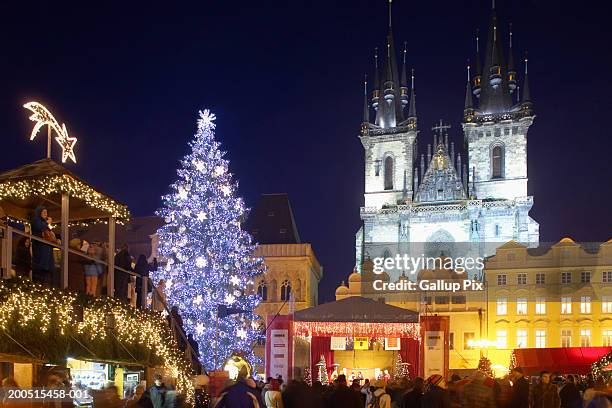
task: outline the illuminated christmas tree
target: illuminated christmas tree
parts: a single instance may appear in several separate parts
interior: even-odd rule
[[[316,364],[317,368],[317,380],[321,382],[321,383],[325,385],[329,383],[329,378],[328,376],[326,363],[325,359],[323,355],[321,355],[320,361]]]
[[[163,197],[163,207],[158,213],[167,223],[158,230],[159,243],[158,250],[167,265],[151,275],[155,284],[165,279],[165,292],[169,306],[177,306],[182,317],[185,331],[193,336],[199,346],[201,362],[207,370],[220,369],[232,354],[238,353],[252,363],[259,362],[253,352],[253,344],[262,335],[258,317],[252,312],[261,301],[252,289],[254,277],[263,272],[263,260],[253,257],[254,246],[250,235],[241,229],[240,223],[244,220],[246,210],[242,199],[235,196],[237,186],[228,170],[228,163],[214,135],[215,115],[206,110],[199,113],[197,132],[190,144],[191,152],[182,159],[177,181],[171,185],[171,193]]]
[[[311,371],[309,367],[305,367],[307,368],[304,368],[304,373],[303,380],[306,384],[311,385],[312,385],[312,378]]]
[[[487,376],[493,378],[493,373],[491,367],[491,361],[486,357],[482,356],[479,361],[478,365],[477,370],[484,372]]]
[[[395,362],[394,375],[394,379],[399,380],[405,378],[410,378],[409,368],[409,364],[404,362],[403,361],[400,353],[398,352],[396,355]]]

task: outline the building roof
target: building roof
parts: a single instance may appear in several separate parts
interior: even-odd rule
[[[251,234],[256,242],[260,244],[297,244],[301,243],[289,199],[287,193],[277,193],[275,194],[262,194],[259,203],[251,212],[244,226],[247,231]]]
[[[61,220],[61,199],[62,193],[68,193],[70,201],[69,221],[89,221],[113,216],[121,221],[127,221],[129,217],[129,212],[126,205],[117,201],[108,195],[99,191],[64,167],[50,159],[43,159],[0,174],[0,207],[7,216],[24,221],[29,219],[32,211],[37,205],[44,204],[47,208],[50,216],[57,220]]]
[[[294,316],[294,320],[298,321],[321,322],[349,322],[372,323],[416,323],[420,320],[417,312],[390,305],[367,298],[357,296],[353,296],[341,300],[325,303],[311,308],[305,309],[295,312]]]

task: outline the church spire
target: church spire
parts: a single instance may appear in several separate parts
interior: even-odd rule
[[[369,123],[369,107],[367,89],[367,73],[364,77],[364,93],[363,114],[363,123]]]
[[[477,28],[475,39],[476,44],[475,65],[475,74],[473,86],[473,93],[476,97],[480,96],[481,89],[482,69],[481,65],[480,52],[479,47],[480,49],[479,38],[479,31]]]
[[[469,61],[468,59],[467,70],[467,79],[466,90],[464,108],[464,114],[467,115],[470,113],[473,107],[472,96],[471,88],[470,83],[470,68]]]
[[[403,56],[401,76],[400,85],[400,94],[402,106],[403,110],[407,106],[409,102],[408,93],[408,89],[406,69],[407,44],[406,40],[404,43]]]
[[[410,101],[409,108],[408,117],[416,119],[416,107],[415,86],[415,78],[414,69],[412,69],[411,72],[411,86]]]
[[[517,83],[516,79],[517,73],[515,67],[513,52],[513,41],[512,22],[509,25],[509,42],[508,65],[508,85],[510,89],[510,92],[514,92],[517,87]]]
[[[522,95],[522,103],[526,103],[531,101],[530,97],[530,93],[528,75],[528,57],[526,52],[524,62],[525,64],[524,79]]]

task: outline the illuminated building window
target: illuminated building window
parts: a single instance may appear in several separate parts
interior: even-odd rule
[[[590,347],[591,345],[591,330],[589,329],[581,329],[580,332],[580,341],[581,347]]]
[[[450,332],[449,335],[449,350],[454,350],[454,332]]]
[[[497,284],[500,286],[505,286],[507,283],[507,275],[503,274],[499,274],[498,276],[497,274]]]
[[[612,271],[604,271],[603,274],[602,282],[605,283],[612,283]]]
[[[572,301],[571,297],[562,297],[561,300],[561,314],[571,314],[572,312]]]
[[[538,314],[543,315],[541,314],[546,314],[546,305],[545,298],[536,298],[535,309],[535,313]]]
[[[281,301],[287,301],[290,299],[291,293],[291,286],[290,281],[286,280],[282,283],[281,288]]]
[[[602,332],[602,338],[603,346],[608,346],[606,347],[612,346],[612,329],[603,329]]]
[[[584,271],[582,272],[581,273],[581,283],[590,283],[591,279],[591,275],[589,271]]]
[[[517,302],[516,303],[517,309],[516,311],[517,315],[526,315],[527,313],[527,299],[525,298],[517,298]]]
[[[581,297],[580,306],[580,313],[583,314],[590,314],[591,312],[591,298],[587,296],[583,296]]]
[[[463,346],[464,350],[469,350],[475,348],[467,343],[470,343],[474,341],[475,337],[475,333],[473,332],[464,332],[463,339]]]
[[[527,283],[527,274],[525,273],[519,273],[517,276],[517,284],[520,285],[526,285]]]
[[[261,281],[258,286],[257,291],[258,294],[261,298],[264,301],[268,300],[268,294],[267,285],[265,281]]]
[[[543,273],[537,273],[535,278],[537,286],[538,285],[544,285],[545,283],[545,274]]]
[[[543,329],[536,329],[535,332],[535,347],[538,348],[545,348],[546,346],[546,331]]]
[[[612,313],[612,297],[610,296],[602,296],[601,299],[602,313]]]
[[[507,331],[505,330],[499,330],[496,332],[497,340],[497,348],[502,349],[507,349]]]
[[[564,284],[570,284],[571,282],[571,272],[562,272],[561,275],[561,283]]]
[[[393,159],[390,155],[385,158],[384,165],[384,189],[387,190],[391,190],[393,189],[394,167]]]
[[[498,298],[497,301],[497,314],[498,316],[502,316],[507,315],[507,299],[505,298]]]
[[[519,348],[526,348],[527,346],[527,330],[525,329],[518,329],[517,332],[516,336],[517,340],[516,347]]]
[[[561,332],[561,347],[568,348],[566,347],[571,347],[571,341],[572,333],[571,329],[562,329]]]

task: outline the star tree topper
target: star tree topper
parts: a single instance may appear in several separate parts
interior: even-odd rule
[[[34,139],[42,127],[46,125],[53,129],[57,135],[55,139],[62,149],[62,163],[65,163],[69,157],[76,164],[76,157],[74,151],[74,147],[78,139],[69,135],[65,124],[60,125],[47,108],[37,102],[28,102],[22,106],[34,113],[28,118],[35,123],[31,133],[30,140]]]

